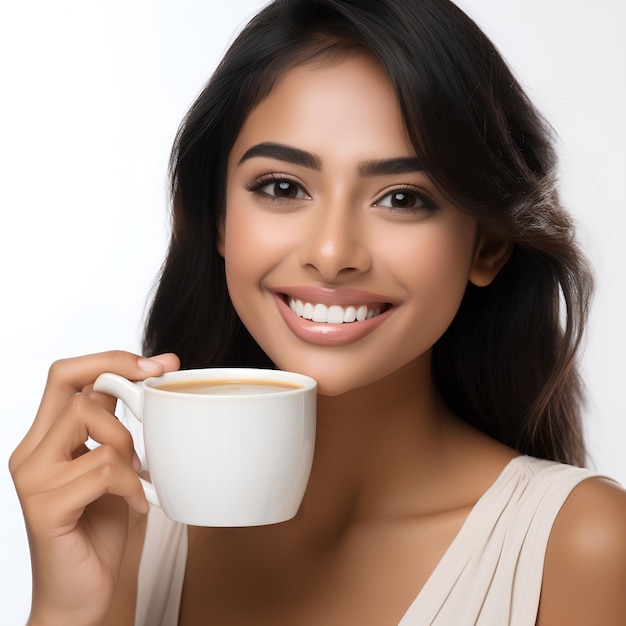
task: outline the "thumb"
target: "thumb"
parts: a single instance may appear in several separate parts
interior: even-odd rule
[[[138,359],[137,364],[142,371],[149,372],[153,370],[159,371],[161,373],[176,371],[180,368],[180,359],[175,353],[165,353],[164,354],[156,355],[146,358],[142,357]]]

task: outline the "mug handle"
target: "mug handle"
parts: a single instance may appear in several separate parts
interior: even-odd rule
[[[95,381],[93,387],[95,391],[108,394],[120,399],[129,409],[138,421],[143,422],[143,391],[141,387],[141,382],[134,383],[121,376],[110,373],[103,373]],[[139,477],[142,486],[147,499],[149,503],[162,508],[154,486],[151,482]]]

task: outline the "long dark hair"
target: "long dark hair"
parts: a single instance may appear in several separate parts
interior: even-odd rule
[[[592,281],[588,267],[575,242],[572,222],[561,206],[555,186],[556,162],[550,128],[531,104],[497,50],[470,18],[448,0],[276,0],[255,17],[237,38],[181,124],[171,158],[171,190],[173,202],[173,229],[170,247],[146,325],[144,351],[148,354],[172,350],[180,356],[184,367],[247,365],[273,367],[239,319],[228,296],[223,261],[216,251],[218,228],[225,209],[226,160],[246,116],[270,91],[287,68],[315,59],[367,50],[381,62],[394,85],[409,137],[435,183],[460,207],[477,219],[482,228],[504,235],[515,244],[511,258],[490,286],[479,288],[469,284],[456,318],[434,348],[432,363],[435,381],[449,406],[463,419],[522,453],[582,465],[585,457],[581,423],[581,389],[575,359],[587,316]]]

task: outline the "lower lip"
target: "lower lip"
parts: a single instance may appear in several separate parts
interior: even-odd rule
[[[342,346],[358,341],[370,333],[386,320],[395,311],[394,306],[379,315],[360,322],[356,322],[336,324],[314,322],[296,315],[280,296],[274,295],[279,311],[288,327],[295,336],[308,343],[324,346]]]

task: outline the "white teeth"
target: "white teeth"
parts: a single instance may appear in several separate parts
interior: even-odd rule
[[[341,306],[335,305],[331,305],[328,309],[327,319],[328,323],[339,324],[343,323],[344,319],[344,312]]]
[[[321,304],[316,304],[313,310],[312,321],[319,322],[328,322],[328,309],[325,305]]]
[[[345,309],[344,314],[343,322],[347,323],[356,321],[356,309],[354,306],[350,306]]]
[[[369,308],[365,305],[344,307],[337,305],[328,306],[321,304],[303,303],[300,299],[288,298],[288,303],[290,308],[296,315],[313,321],[319,323],[326,323],[337,324],[355,322],[373,318],[380,314],[380,307]]]

